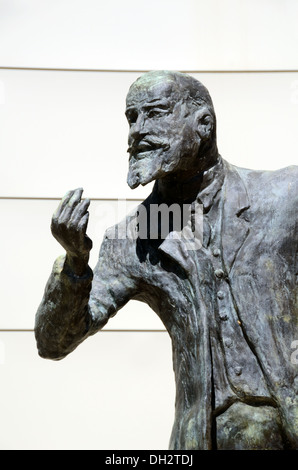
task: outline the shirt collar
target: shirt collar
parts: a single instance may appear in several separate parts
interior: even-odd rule
[[[223,162],[221,156],[219,156],[217,163],[212,167],[203,173],[202,181],[200,186],[200,190],[197,196],[197,202],[203,205],[204,212],[208,212],[212,205],[216,196],[222,187],[224,180],[225,175]]]

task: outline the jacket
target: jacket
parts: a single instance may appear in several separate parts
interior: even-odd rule
[[[174,237],[172,231],[164,240],[141,240],[136,237],[118,238],[114,236],[130,224],[138,215],[138,208],[116,227],[107,230],[101,248],[98,262],[93,273],[91,269],[81,278],[77,278],[65,269],[63,256],[56,261],[37,314],[35,331],[39,353],[42,357],[61,359],[72,351],[85,339],[99,330],[131,299],[146,302],[160,317],[171,338],[173,347],[173,363],[176,385],[175,421],[170,441],[170,449],[212,449],[212,428],[213,424],[211,342],[217,341],[213,334],[213,312],[217,302],[214,269],[205,259],[204,250],[187,250],[184,238]],[[223,210],[220,231],[220,239],[225,275],[223,281],[229,284],[239,319],[239,326],[265,379],[272,402],[279,411],[285,440],[289,448],[298,449],[298,366],[291,359],[293,341],[298,340],[297,277],[297,167],[293,166],[276,171],[257,171],[238,168],[223,160],[224,176],[220,194]],[[154,200],[154,193],[142,204],[148,207]]]

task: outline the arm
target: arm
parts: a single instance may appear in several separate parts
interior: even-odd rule
[[[124,264],[120,262],[121,254],[121,244],[126,240],[113,240],[106,236],[101,248],[98,263],[93,273],[88,265],[89,253],[93,243],[86,235],[86,230],[88,219],[87,210],[90,200],[81,201],[82,189],[66,193],[52,219],[52,232],[54,236],[66,250],[66,255],[57,259],[45,289],[44,296],[36,314],[35,325],[35,333],[38,351],[41,357],[53,359],[61,359],[71,352],[85,339],[103,327],[112,316],[134,295],[135,287],[134,281],[127,276]]]

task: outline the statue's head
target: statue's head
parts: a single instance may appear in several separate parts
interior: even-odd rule
[[[146,184],[154,180],[174,175],[179,178],[180,174],[195,174],[204,170],[209,167],[212,159],[217,157],[216,134],[216,119],[212,101],[208,91],[199,81],[188,75],[182,73],[169,71],[152,71],[144,74],[131,85],[126,100],[126,114],[130,127],[128,141],[130,158],[129,162],[128,183],[131,188]]]

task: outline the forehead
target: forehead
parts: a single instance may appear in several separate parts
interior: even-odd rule
[[[126,107],[141,107],[147,104],[161,101],[170,102],[177,97],[177,87],[173,80],[162,77],[158,78],[151,79],[141,79],[135,82],[131,87],[128,93],[126,100]]]

